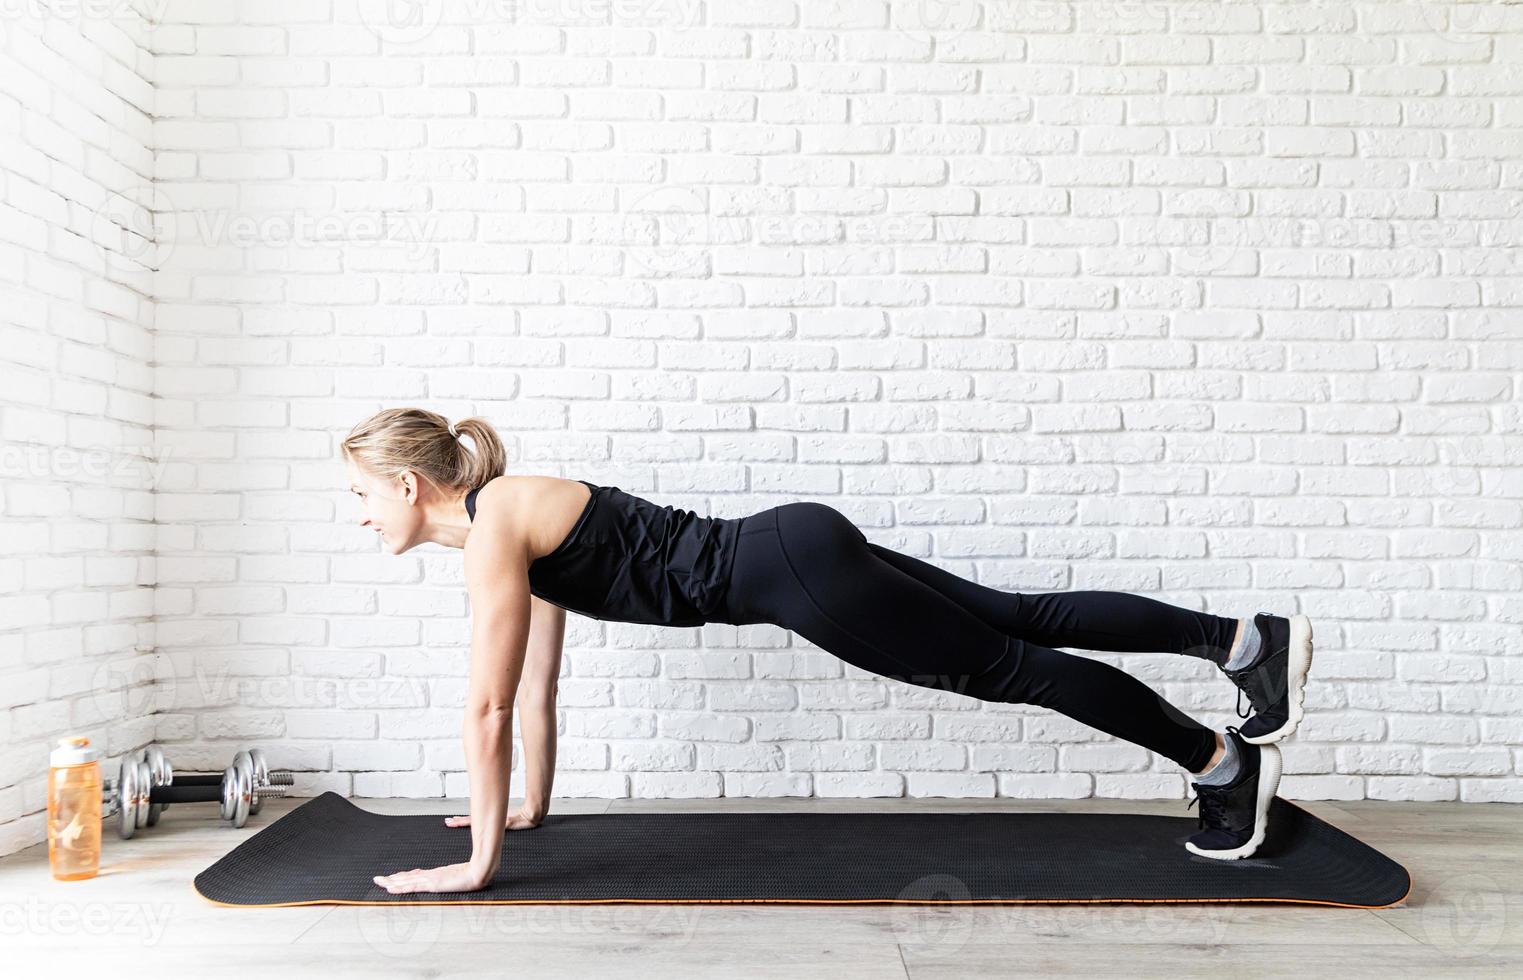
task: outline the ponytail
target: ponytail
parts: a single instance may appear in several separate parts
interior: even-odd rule
[[[383,409],[356,425],[340,444],[342,454],[367,471],[386,479],[396,479],[407,469],[418,473],[443,490],[457,493],[477,488],[506,471],[506,451],[492,425],[481,417],[470,417],[453,424],[444,416],[423,408]],[[468,436],[474,449],[467,449],[463,438]]]
[[[456,443],[460,458],[460,468],[464,485],[468,490],[482,486],[493,478],[504,473],[506,466],[506,454],[504,446],[490,423],[479,417],[470,417],[455,423],[455,429],[460,437],[470,437],[475,451],[467,451],[458,437]]]

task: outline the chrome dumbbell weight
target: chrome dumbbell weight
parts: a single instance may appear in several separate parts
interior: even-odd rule
[[[258,814],[264,797],[284,795],[274,791],[275,787],[291,786],[294,782],[292,774],[286,771],[270,771],[261,749],[255,748],[237,753],[232,769],[240,769],[246,760],[251,772],[252,793],[244,794],[250,796],[249,815]],[[159,747],[151,744],[145,751],[144,760],[148,765],[152,786],[224,786],[228,770],[221,774],[201,773],[176,775]],[[147,825],[156,823],[161,808],[170,805],[166,802],[150,804]],[[228,813],[223,813],[224,818],[230,818]]]
[[[257,813],[264,797],[282,795],[295,780],[289,771],[270,771],[260,750],[239,751],[233,762],[220,776],[211,774],[190,774],[176,777],[161,750],[151,745],[141,759],[124,758],[116,782],[106,781],[105,792],[108,806],[114,803],[118,821],[118,835],[129,840],[139,828],[156,823],[161,809],[173,803],[216,802],[220,803],[220,817],[241,828],[251,813]]]
[[[123,836],[129,838],[138,827],[155,825],[164,809],[171,805],[162,794],[156,802],[145,802],[151,795],[152,789],[171,785],[182,786],[220,786],[223,774],[181,774],[177,777],[164,752],[157,744],[151,744],[144,749],[140,760],[124,759],[116,785],[120,803],[118,813],[125,814],[130,821]],[[133,765],[145,765],[134,772],[128,771]],[[132,806],[124,805],[129,798],[133,801]]]
[[[252,770],[252,779],[256,791],[252,798],[249,813],[256,816],[260,811],[263,798],[270,797],[283,797],[285,788],[294,786],[294,775],[288,770],[270,770],[261,748],[254,748],[247,751]]]
[[[286,788],[294,784],[294,777],[289,771],[269,769],[261,749],[255,749],[237,752],[233,765],[226,769],[220,781],[221,816],[237,827],[243,826],[248,816],[259,812],[264,798],[284,796]]]

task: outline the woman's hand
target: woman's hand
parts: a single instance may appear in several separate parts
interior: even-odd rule
[[[508,813],[505,822],[505,830],[520,830],[533,829],[539,826],[543,819],[543,814],[523,806],[519,806]],[[467,816],[453,816],[445,818],[446,825],[450,827],[467,827],[471,825],[471,818]]]
[[[419,892],[464,892],[480,890],[491,880],[491,875],[482,873],[480,869],[470,863],[462,863],[426,869],[415,869],[384,876],[374,876],[372,881],[392,894]]]

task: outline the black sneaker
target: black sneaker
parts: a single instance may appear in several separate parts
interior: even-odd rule
[[[1312,631],[1308,618],[1302,614],[1287,619],[1261,612],[1253,619],[1260,636],[1260,651],[1254,662],[1238,671],[1220,667],[1240,690],[1236,713],[1247,720],[1241,727],[1242,738],[1251,743],[1261,745],[1277,742],[1293,732],[1302,720],[1305,688],[1312,657]],[[1248,694],[1253,715],[1250,719],[1242,710],[1242,694]]]
[[[1273,745],[1257,746],[1247,742],[1235,726],[1227,726],[1227,737],[1236,739],[1241,761],[1241,770],[1234,782],[1224,785],[1210,785],[1191,781],[1197,793],[1186,808],[1200,802],[1199,825],[1202,829],[1187,840],[1184,847],[1192,853],[1210,858],[1233,860],[1251,856],[1263,842],[1268,827],[1267,813],[1280,781],[1282,761],[1278,748]]]

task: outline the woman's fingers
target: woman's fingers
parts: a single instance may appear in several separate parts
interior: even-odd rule
[[[473,891],[485,887],[489,876],[484,876],[468,863],[459,863],[426,869],[414,869],[389,875],[373,875],[373,882],[391,893]]]
[[[393,894],[414,890],[409,887],[417,881],[417,876],[421,874],[421,869],[412,869],[411,871],[399,872],[384,876],[377,875],[373,877],[373,882]]]
[[[505,828],[509,830],[531,829],[539,826],[539,822],[528,819],[516,812],[510,812],[505,819]],[[467,816],[452,816],[444,818],[447,827],[471,827],[471,818]]]
[[[401,872],[388,876],[380,883],[391,893],[401,893],[415,891],[422,878],[422,869],[414,869],[406,872]]]

